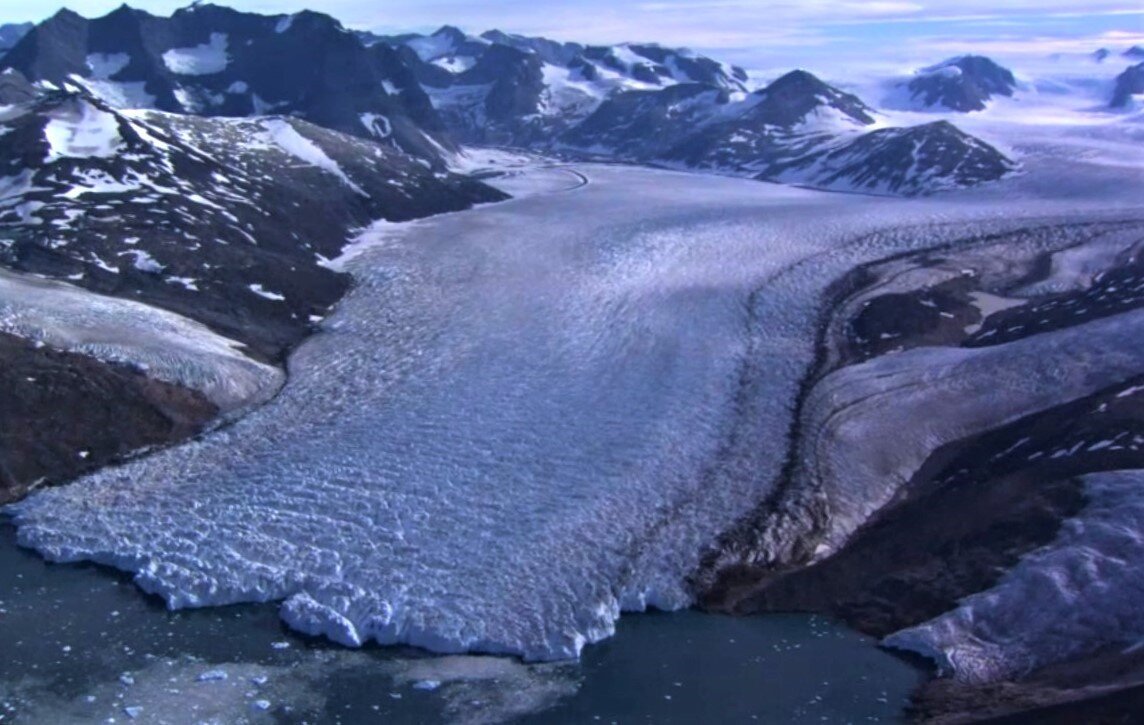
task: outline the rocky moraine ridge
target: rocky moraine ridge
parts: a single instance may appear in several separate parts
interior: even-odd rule
[[[949,678],[932,681],[915,699],[915,715],[926,721],[959,722],[1036,711],[1044,722],[1065,722],[1080,713],[1117,718],[1139,706],[1144,690],[1144,670],[1133,633],[1144,632],[1137,604],[1144,587],[1138,538],[1144,445],[1144,373],[1135,336],[1144,295],[1144,222],[1128,220],[1084,225],[1058,224],[960,242],[953,248],[866,265],[837,281],[821,320],[818,362],[804,385],[787,473],[792,491],[765,503],[713,549],[697,581],[707,608],[739,614],[807,610],[829,613],[895,647],[932,657]],[[994,380],[996,393],[988,403],[969,392],[966,378]]]

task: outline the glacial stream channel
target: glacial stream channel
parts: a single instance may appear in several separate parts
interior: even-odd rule
[[[691,603],[687,582],[706,546],[771,492],[787,454],[791,407],[814,354],[816,314],[826,285],[857,264],[957,239],[975,225],[1018,225],[1003,201],[904,201],[821,193],[742,180],[621,167],[583,166],[581,178],[550,170],[509,180],[517,200],[405,225],[380,225],[366,234],[344,264],[358,284],[314,337],[291,357],[289,382],[278,398],[224,431],[57,489],[42,491],[9,510],[22,544],[57,562],[94,562],[128,572],[142,589],[181,611],[170,615],[101,569],[49,566],[14,548],[9,528],[0,547],[0,645],[4,652],[0,721],[54,706],[53,723],[70,713],[126,718],[170,716],[172,723],[217,701],[246,717],[295,721],[359,713],[483,722],[538,712],[540,720],[692,722],[711,710],[768,722],[846,722],[895,717],[918,673],[865,640],[819,619],[797,616],[734,620],[682,612],[619,618],[620,611],[679,610]],[[448,654],[506,654],[523,658],[427,657],[380,642]]]

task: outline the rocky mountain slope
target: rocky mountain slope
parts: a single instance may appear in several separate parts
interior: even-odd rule
[[[347,30],[331,17],[312,12],[267,17],[210,5],[195,5],[165,18],[124,7],[93,21],[64,10],[28,32],[0,63],[39,83],[80,85],[116,108],[143,108],[208,117],[293,116],[330,129],[382,141],[444,168],[460,143],[506,146],[741,174],[764,179],[885,194],[919,194],[995,181],[1015,166],[987,144],[941,127],[900,130],[854,145],[859,130],[880,126],[878,114],[860,101],[804,72],[791,72],[753,94],[744,70],[686,50],[639,43],[595,46],[489,31],[476,37],[448,25],[430,35],[383,36]],[[969,109],[998,93],[1011,93],[1012,75],[987,59],[967,56],[934,67],[913,81],[910,90],[927,104]],[[883,147],[889,137],[940,145],[941,154],[887,153]]]
[[[822,322],[819,361],[806,384],[790,467],[795,501],[765,504],[712,554],[707,602],[711,607],[742,612],[812,610],[827,612],[884,639],[885,644],[930,656],[949,679],[930,686],[919,698],[919,712],[946,722],[1002,714],[1102,696],[1144,683],[1137,643],[1144,626],[1135,603],[1144,581],[1140,573],[1140,470],[1144,463],[1144,389],[1137,335],[1141,317],[1144,223],[1129,220],[1094,224],[1056,223],[970,241],[947,253],[891,259],[855,270],[835,285],[832,303]],[[967,385],[983,378],[1006,381],[987,400],[969,393]],[[792,525],[806,538],[775,534]]]
[[[218,6],[198,4],[163,18],[125,6],[92,21],[64,9],[27,33],[0,62],[0,66],[17,69],[30,79],[59,85],[69,82],[81,85],[110,104],[123,108],[148,108],[177,113],[210,116],[291,115],[343,133],[376,139],[439,163],[444,149],[453,149],[426,97],[395,53],[384,44],[368,49],[329,15],[305,11],[293,15],[267,16],[240,12]]]
[[[16,24],[0,24],[0,57],[9,50],[28,32],[35,26],[31,23],[20,23]]]
[[[1134,97],[1144,94],[1144,63],[1139,63],[1128,68],[1117,77],[1114,91],[1110,104],[1111,108],[1128,109],[1133,105]]]
[[[1012,72],[983,56],[968,55],[949,59],[922,70],[906,85],[911,99],[924,108],[939,108],[963,112],[979,111],[984,109],[988,101],[996,96],[1011,97],[1016,89],[1016,80]]]
[[[829,86],[806,71],[793,71],[740,101],[707,85],[684,84],[660,91],[624,93],[604,103],[592,116],[560,138],[565,149],[641,161],[751,175],[757,178],[836,189],[888,194],[916,195],[949,188],[965,187],[1002,177],[1017,167],[992,146],[961,132],[945,121],[908,128],[877,128],[876,112],[856,97]]]
[[[148,111],[118,111],[85,92],[59,91],[5,111],[0,117],[0,165],[4,179],[0,199],[0,260],[8,267],[68,280],[95,291],[137,298],[204,322],[273,359],[303,337],[314,318],[341,296],[347,281],[319,263],[338,254],[351,231],[377,219],[402,220],[503,198],[497,191],[463,178],[433,173],[413,159],[386,146],[331,131],[293,118],[215,119]]]
[[[74,415],[0,441],[7,497],[40,479],[56,482],[138,447],[177,439],[201,428],[211,416],[262,398],[276,386],[269,367],[254,361],[280,364],[348,288],[349,278],[322,265],[339,254],[353,232],[378,219],[399,221],[501,199],[505,196],[477,181],[429,169],[426,163],[381,142],[340,133],[289,117],[209,118],[147,110],[118,110],[79,86],[41,92],[11,69],[0,76],[0,265],[16,272],[0,293],[0,331],[70,354],[50,355],[7,343],[4,354],[28,371],[42,364],[48,372],[70,366],[72,373],[49,374],[55,381],[49,390],[38,373],[17,377],[0,392],[0,408],[29,411],[34,400],[45,402],[44,415],[57,416],[49,402],[89,400],[96,410],[119,411],[120,416]],[[170,336],[151,341],[130,326],[160,310],[168,311],[140,329],[171,329]],[[226,392],[251,364],[260,372],[235,392]],[[63,287],[36,287],[25,280],[58,279]],[[171,424],[130,428],[159,418]],[[180,352],[180,340],[199,340]],[[121,445],[104,444],[119,435]],[[75,448],[62,456],[60,446]]]
[[[448,25],[430,36],[405,36],[375,39],[378,44],[391,44],[398,49],[456,135],[465,142],[530,145],[543,142],[585,118],[608,97],[619,93],[663,88],[682,83],[699,83],[732,92],[744,92],[747,79],[745,71],[687,51],[651,45],[588,46],[490,31],[476,37]]]

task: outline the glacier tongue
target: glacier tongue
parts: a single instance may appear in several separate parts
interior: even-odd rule
[[[818,298],[834,277],[867,260],[964,236],[971,216],[1020,223],[984,201],[968,207],[945,201],[903,202],[830,195],[739,180],[610,167],[588,167],[592,183],[571,193],[535,196],[393,228],[346,263],[359,282],[324,328],[292,356],[290,382],[276,400],[234,425],[197,441],[32,497],[12,509],[23,543],[56,560],[93,560],[134,572],[139,586],[180,607],[281,599],[290,626],[353,646],[368,640],[409,643],[439,652],[484,651],[546,660],[576,656],[583,645],[608,636],[621,609],[676,608],[690,602],[686,583],[704,547],[768,494],[785,458],[791,411],[801,377],[812,360]],[[898,234],[871,234],[878,229],[953,218],[963,223]]]
[[[1075,517],[1067,521],[1054,542],[1028,555],[993,588],[966,598],[957,609],[914,627],[897,632],[885,639],[886,646],[916,651],[937,661],[958,679],[975,683],[1013,677],[1108,646],[1132,649],[1144,642],[1144,610],[1140,605],[1144,592],[1144,542],[1139,533],[1144,527],[1144,473],[1133,470],[1092,474],[1084,477],[1087,506]]]

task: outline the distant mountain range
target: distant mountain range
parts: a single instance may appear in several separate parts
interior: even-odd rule
[[[445,123],[464,142],[517,146],[570,155],[629,161],[744,175],[754,178],[846,190],[911,195],[968,186],[1001,178],[1016,166],[993,147],[946,124],[929,124],[912,129],[886,128],[875,109],[804,71],[793,71],[751,94],[745,70],[685,50],[637,44],[602,47],[508,35],[496,30],[472,37],[448,25],[431,35],[369,36],[366,43],[394,45],[422,84]],[[934,104],[955,98],[957,89],[936,92]],[[977,75],[977,59],[963,59]],[[1013,75],[986,61],[1011,82]],[[985,87],[1001,93],[995,83]]]
[[[273,114],[294,116],[337,131],[383,140],[419,157],[440,160],[442,150],[456,150],[424,92],[393,49],[381,44],[368,48],[330,16],[311,12],[275,17],[238,12],[224,7],[201,5],[179,10],[167,19],[125,6],[92,21],[64,9],[31,30],[0,60],[0,65],[20,71],[31,80],[57,85],[75,83],[119,108],[146,108],[194,115],[232,117]]]
[[[791,183],[884,194],[922,194],[997,180],[1016,167],[1000,151],[945,124],[928,124],[911,129],[891,128],[874,108],[803,71],[791,72],[755,93],[745,70],[687,50],[649,44],[585,45],[490,31],[475,37],[448,25],[429,35],[382,36],[348,30],[328,15],[305,11],[291,15],[265,16],[198,4],[162,18],[126,6],[93,21],[64,10],[24,33],[0,62],[45,88],[81,88],[114,108],[141,108],[206,117],[287,116],[388,145],[443,170],[462,144],[511,146],[579,157],[629,161],[720,172]],[[973,111],[995,94],[1012,94],[1013,75],[986,59],[966,56],[927,70],[910,84],[910,91],[929,106]]]

